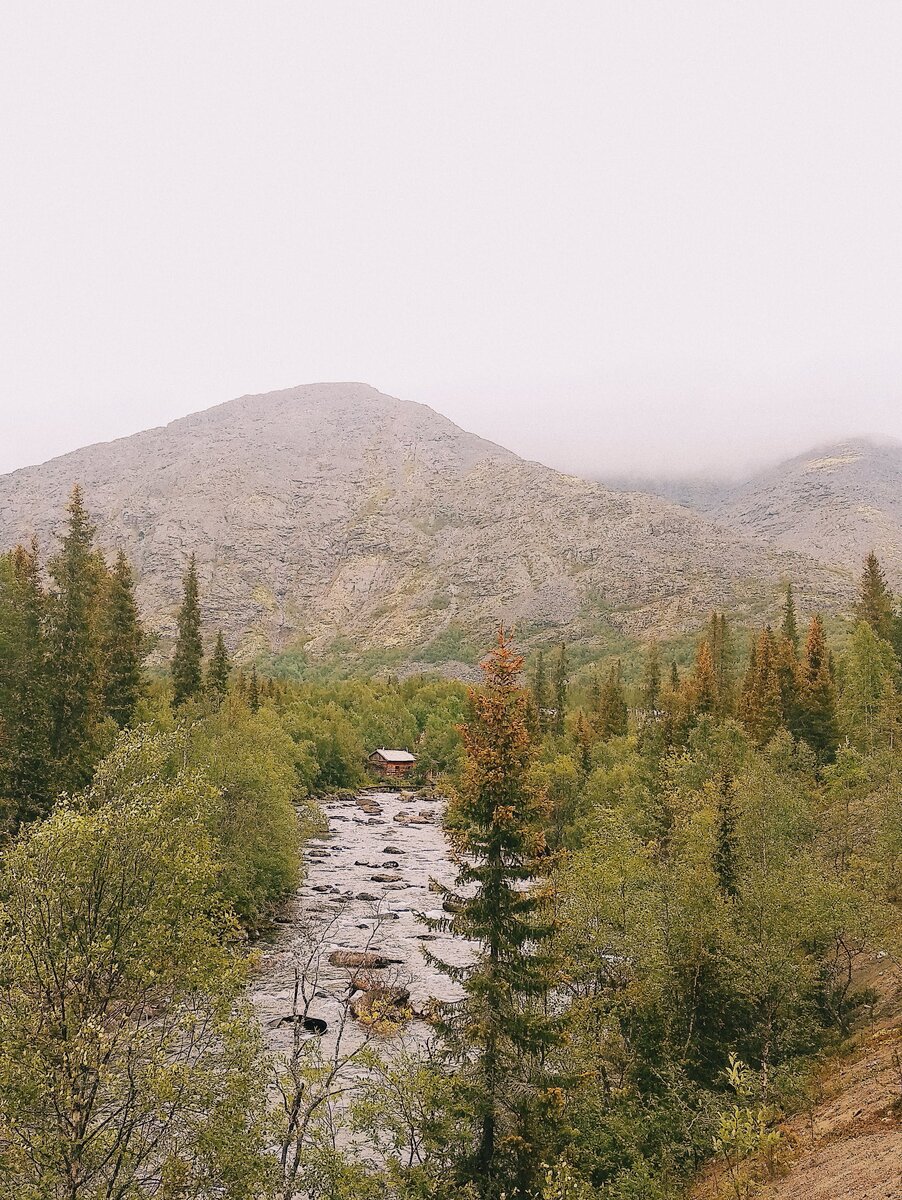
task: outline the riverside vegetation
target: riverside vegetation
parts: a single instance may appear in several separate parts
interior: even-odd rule
[[[896,960],[902,929],[902,623],[875,556],[868,558],[853,619],[828,633],[817,614],[800,621],[788,586],[779,629],[733,630],[726,614],[713,615],[688,670],[649,645],[641,679],[627,683],[619,663],[569,665],[564,645],[522,662],[506,632],[487,655],[479,688],[427,677],[303,683],[233,668],[223,634],[205,639],[196,570],[188,563],[170,671],[151,672],[128,560],[103,561],[78,488],[58,550],[43,567],[33,544],[0,559],[0,781],[5,831],[0,877],[0,1197],[33,1200],[248,1198],[511,1200],[679,1197],[704,1161],[719,1155],[733,1195],[780,1162],[779,1116],[800,1102],[811,1065],[845,1034],[872,997],[857,985],[858,967],[877,952]],[[319,822],[317,796],[363,785],[365,752],[375,745],[416,748],[419,780],[447,792],[446,833],[460,872],[433,924],[473,946],[468,966],[435,964],[455,977],[461,998],[430,1013],[432,1037],[407,1044],[403,1002],[363,1012],[370,1034],[351,1057],[298,1033],[287,1061],[268,1056],[246,992],[254,957],[247,938],[297,889],[305,841]],[[300,972],[300,1004],[312,983]]]

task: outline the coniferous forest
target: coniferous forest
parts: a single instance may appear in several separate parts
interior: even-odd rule
[[[197,561],[189,557],[168,640],[145,629],[127,556],[103,556],[86,497],[75,487],[56,546],[19,545],[0,560],[0,1199],[257,1200],[427,1200],[665,1200],[691,1194],[744,1196],[753,1184],[779,1177],[788,1120],[812,1107],[820,1073],[880,1001],[880,965],[902,952],[902,617],[874,553],[862,565],[856,605],[844,620],[802,610],[788,581],[772,623],[753,629],[718,611],[698,633],[690,665],[649,641],[638,663],[589,658],[552,641],[522,657],[515,628],[487,637],[480,683],[470,686],[434,675],[305,680],[235,645],[207,620]],[[314,927],[293,983],[288,1050],[273,1051],[252,999],[269,939],[306,914],[293,900],[328,830],[327,804],[368,794],[367,757],[375,747],[410,747],[417,765],[402,787],[438,806],[451,877],[430,885],[439,907],[421,916],[423,959],[453,991],[419,1012],[370,944],[337,960],[349,970],[339,1029],[317,1026],[318,972],[329,951],[329,930]]]

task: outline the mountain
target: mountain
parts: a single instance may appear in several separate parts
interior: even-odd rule
[[[902,590],[902,443],[852,439],[825,446],[794,458],[757,475],[698,506],[701,511],[742,534],[784,549],[799,551],[857,572],[868,551],[875,550],[894,588]]]
[[[902,442],[856,438],[821,446],[735,483],[689,478],[633,478],[607,479],[608,484],[676,501],[701,513],[744,536],[777,548],[800,552],[856,573],[867,552],[874,549],[895,589],[902,590]]]
[[[393,647],[397,659],[452,660],[474,656],[500,620],[516,624],[525,641],[558,630],[569,638],[601,643],[619,633],[673,632],[696,627],[714,605],[752,614],[772,606],[779,579],[793,576],[812,603],[834,607],[848,599],[848,579],[809,560],[756,545],[696,513],[650,496],[625,494],[556,472],[467,433],[425,405],[395,399],[360,383],[328,383],[244,397],[125,439],[99,444],[0,478],[0,548],[36,533],[46,553],[62,524],[67,496],[75,481],[82,484],[104,548],[124,547],[135,565],[143,610],[165,637],[172,634],[185,560],[196,551],[208,632],[221,626],[232,646],[246,652],[305,644],[308,654],[359,653]]]

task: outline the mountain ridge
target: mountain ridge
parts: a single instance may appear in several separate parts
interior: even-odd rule
[[[822,561],[856,569],[868,551],[876,551],[894,588],[902,589],[902,442],[891,437],[871,435],[830,440],[734,482],[697,479],[637,480],[633,482],[648,492],[681,502],[713,520],[756,541],[775,548],[808,553]]]
[[[45,551],[63,521],[66,498],[74,482],[81,483],[105,550],[122,546],[134,561],[143,611],[165,638],[171,635],[184,565],[191,551],[197,554],[208,627],[223,627],[233,647],[250,653],[302,645],[317,656],[348,640],[355,649],[393,648],[402,659],[431,648],[431,661],[459,658],[462,641],[473,654],[500,619],[516,625],[526,641],[553,635],[585,640],[693,629],[714,606],[752,614],[772,607],[780,580],[794,576],[810,605],[839,607],[849,599],[848,577],[797,555],[763,548],[684,508],[647,496],[627,495],[524,459],[461,428],[426,405],[391,397],[364,384],[331,382],[247,395],[140,433],[91,446],[0,477],[0,544],[4,549],[35,532]]]

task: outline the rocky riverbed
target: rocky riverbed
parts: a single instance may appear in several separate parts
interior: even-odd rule
[[[455,874],[441,826],[442,800],[418,793],[365,791],[354,797],[339,797],[324,803],[329,832],[307,843],[305,881],[262,954],[251,995],[272,1051],[289,1053],[293,1038],[292,1015],[297,974],[305,975],[312,1029],[332,1040],[355,984],[375,986],[396,995],[410,994],[403,1004],[412,1014],[406,1024],[408,1035],[427,1038],[431,1026],[418,1015],[428,1012],[430,999],[454,999],[458,993],[455,984],[424,959],[424,946],[444,960],[460,965],[467,961],[467,946],[443,934],[430,932],[417,915],[442,916],[442,899],[430,885],[431,880],[452,884]],[[366,1036],[353,1020],[342,1035],[346,1043]]]

